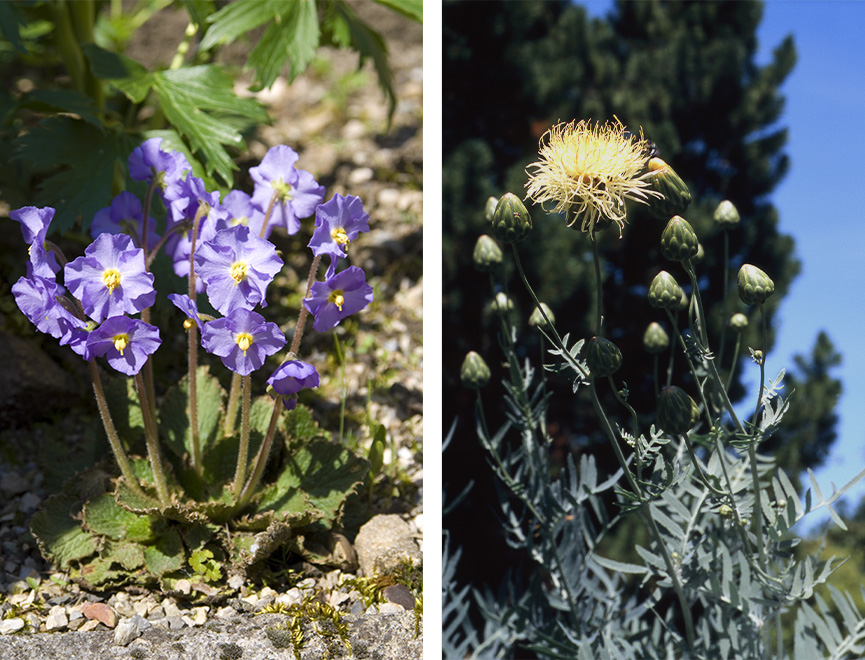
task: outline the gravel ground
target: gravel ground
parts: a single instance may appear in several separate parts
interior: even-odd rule
[[[369,215],[371,231],[351,246],[350,262],[363,267],[376,290],[377,304],[361,317],[354,344],[365,349],[349,357],[344,381],[336,374],[322,376],[321,400],[338,401],[345,387],[349,410],[366,411],[385,426],[392,443],[385,453],[386,471],[401,475],[402,487],[379,496],[378,509],[402,521],[409,536],[422,550],[423,528],[422,485],[422,274],[422,60],[421,27],[369,2],[358,2],[357,12],[384,34],[389,47],[399,103],[389,126],[387,104],[369,62],[358,72],[356,54],[323,50],[321,61],[289,87],[283,79],[260,97],[269,107],[274,124],[263,127],[251,143],[249,166],[255,164],[271,145],[288,144],[300,154],[299,166],[314,173],[329,197],[336,193],[360,196]],[[0,309],[0,333],[8,340],[0,365],[21,378],[5,380],[0,396],[0,565],[0,658],[11,634],[115,631],[135,620],[142,627],[175,631],[207,627],[209,623],[238,616],[250,619],[263,610],[314,600],[353,616],[393,614],[413,609],[414,597],[397,589],[385,594],[387,603],[371,604],[357,588],[357,571],[310,571],[310,576],[279,589],[237,582],[235,598],[221,604],[193,607],[159,593],[132,590],[109,593],[87,593],[43,560],[28,530],[29,519],[53,488],[42,461],[29,460],[43,435],[52,435],[44,424],[28,426],[26,408],[46,401],[81,403],[82,385],[58,351],[42,342],[28,342],[5,332],[9,316],[18,310]],[[70,440],[94,431],[81,427],[78,418],[59,407],[57,420]],[[309,343],[312,363],[332,346],[332,337]],[[48,371],[59,374],[47,392],[41,386]],[[405,657],[420,657],[419,642],[415,654],[404,644]],[[366,451],[368,439],[361,439],[360,452]],[[27,366],[35,373],[28,383]]]

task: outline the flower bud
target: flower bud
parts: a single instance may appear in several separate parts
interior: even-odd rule
[[[670,342],[669,336],[662,326],[656,322],[651,322],[647,328],[643,337],[643,344],[646,351],[651,354],[657,354],[662,352],[669,348]]]
[[[499,200],[495,196],[490,196],[487,200],[485,206],[484,217],[487,222],[492,222],[496,207]]]
[[[691,195],[685,183],[671,167],[660,158],[654,157],[649,160],[648,166],[649,172],[643,179],[649,183],[649,188],[661,193],[663,198],[649,196],[647,204],[652,216],[659,219],[666,219],[685,212],[691,201]]]
[[[678,302],[672,311],[683,311],[689,308],[689,299],[687,295],[684,291],[680,289],[680,296]]]
[[[657,407],[657,421],[660,428],[666,432],[674,435],[685,434],[691,429],[697,420],[699,413],[699,409],[693,399],[682,389],[676,386],[668,386],[663,389],[659,396]]]
[[[675,215],[668,223],[661,236],[661,251],[666,258],[672,261],[685,261],[691,259],[697,255],[699,248],[699,242],[692,226],[681,216]]]
[[[719,204],[714,213],[714,220],[721,227],[726,229],[734,226],[738,224],[740,220],[739,214],[735,206],[728,200],[724,200]]]
[[[746,315],[742,313],[735,313],[730,319],[728,324],[731,329],[736,332],[742,332],[747,328],[748,324],[748,319]]]
[[[491,304],[491,307],[493,311],[499,314],[505,314],[513,310],[514,306],[512,300],[503,292],[498,292],[495,296]]]
[[[648,299],[651,306],[655,308],[674,310],[678,309],[682,298],[685,294],[672,275],[665,271],[661,271],[654,278],[649,288]]]
[[[506,193],[498,202],[492,220],[493,232],[496,238],[505,243],[512,243],[519,242],[525,239],[532,228],[532,223],[530,215],[523,203],[517,196],[511,193]]]
[[[738,275],[738,289],[740,299],[746,304],[764,303],[774,292],[774,283],[763,270],[749,264],[745,264],[740,269]]]
[[[466,356],[460,370],[460,376],[463,386],[470,389],[479,389],[487,385],[490,379],[491,375],[489,368],[481,356],[474,351],[470,351]]]
[[[604,338],[592,337],[587,344],[586,353],[586,360],[589,367],[595,377],[604,377],[609,376],[616,372],[621,366],[622,362],[622,354],[616,345],[611,341]]]
[[[555,317],[552,311],[545,303],[541,302],[539,307],[535,308],[530,317],[528,322],[531,327],[545,328],[555,323]],[[547,323],[547,319],[549,319],[549,323]],[[543,309],[543,315],[541,312]],[[545,313],[546,319],[544,316]]]
[[[501,249],[493,238],[487,235],[481,235],[478,239],[474,248],[473,257],[473,261],[476,269],[481,272],[488,272],[498,265],[502,263],[503,255]]]

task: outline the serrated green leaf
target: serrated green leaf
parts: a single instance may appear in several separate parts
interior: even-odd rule
[[[287,413],[283,426],[286,436],[291,438],[295,442],[304,442],[323,437],[323,432],[315,421],[310,409],[302,404],[297,404],[295,409]]]
[[[169,449],[178,457],[192,456],[192,440],[189,417],[187,409],[189,384],[188,377],[184,377],[178,385],[172,387],[165,395],[159,409],[159,425],[160,435]],[[199,436],[199,442],[203,452],[215,442],[224,400],[228,397],[217,379],[211,375],[207,366],[202,366],[197,369],[196,385],[197,413]]]
[[[161,576],[166,573],[180,570],[185,564],[182,542],[179,534],[176,529],[171,528],[166,531],[153,546],[148,546],[145,550],[145,564],[148,571],[154,575]]]
[[[423,23],[423,0],[375,0],[377,3],[389,8],[406,17],[419,23]]]
[[[98,109],[91,98],[74,90],[48,89],[37,89],[21,96],[19,107],[30,109],[42,113],[68,113],[77,115],[84,121],[93,126],[102,132],[103,128],[102,123],[98,115]]]
[[[42,120],[27,133],[16,139],[14,160],[24,162],[46,176],[38,186],[38,194],[33,203],[38,206],[50,206],[58,210],[51,224],[52,232],[63,233],[73,226],[80,215],[83,231],[87,230],[95,213],[110,203],[112,183],[116,164],[123,165],[134,147],[130,138],[120,133],[104,133],[82,120],[66,116],[54,116]]]
[[[241,133],[236,129],[227,125],[224,119],[232,116],[246,120],[249,126],[266,122],[268,118],[266,111],[255,99],[240,99],[233,93],[233,79],[214,65],[203,65],[175,70],[162,71],[154,74],[154,88],[158,94],[166,117],[182,136],[187,138],[193,149],[203,155],[206,172],[218,174],[228,185],[232,184],[232,172],[236,167],[226,151],[225,146],[241,148],[243,144]]]
[[[289,464],[285,467],[276,484],[266,490],[256,510],[260,512],[271,510],[279,512],[300,512],[306,505],[304,494],[311,505],[320,510],[324,515],[324,523],[331,524],[337,518],[347,497],[361,485],[370,465],[366,460],[356,456],[345,448],[327,441],[315,441],[293,453]]]
[[[132,571],[143,566],[144,562],[144,546],[138,543],[125,541],[121,542],[112,542],[108,543],[101,553],[102,558],[118,564],[128,571]]]
[[[124,94],[134,103],[140,103],[144,100],[154,81],[153,75],[141,64],[124,55],[112,52],[91,43],[82,45],[82,49],[89,62],[91,70],[96,78],[107,80]]]
[[[31,520],[31,532],[37,540],[46,556],[63,568],[68,568],[72,562],[77,561],[96,553],[99,546],[97,538],[83,529],[78,521],[71,516],[79,499],[66,493],[62,493],[46,499],[41,510],[36,513]]]
[[[83,522],[93,533],[106,536],[115,540],[126,540],[138,542],[149,542],[155,539],[155,533],[152,526],[152,519],[147,515],[139,515],[120,507],[117,503],[113,494],[106,493],[86,503],[83,508]]]
[[[289,65],[289,83],[306,69],[309,63],[313,58],[320,41],[320,32],[315,0],[296,0],[290,3],[280,3],[276,6],[279,12],[274,21],[267,29],[249,56],[248,65],[257,69],[253,89],[269,88],[273,83],[287,61]]]
[[[99,557],[81,566],[80,576],[91,588],[95,588],[108,584],[120,584],[127,581],[128,577],[128,573],[124,570],[117,569],[111,567],[115,562],[110,559]]]
[[[215,46],[229,44],[245,33],[275,18],[278,14],[278,4],[292,4],[272,1],[274,0],[245,0],[241,2],[229,3],[217,12],[207,17],[207,21],[210,25],[201,42],[200,48],[205,51],[209,50]]]

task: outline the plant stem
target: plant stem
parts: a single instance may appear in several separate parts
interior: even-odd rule
[[[305,325],[306,319],[309,313],[305,306],[301,306],[289,355],[296,356],[299,349],[300,342],[302,337]],[[321,256],[319,255],[314,257],[309,273],[306,292],[304,297],[308,297],[311,287],[315,280],[320,262]]]
[[[238,499],[236,510],[240,510],[245,506],[257,487],[268,459],[275,434],[276,425],[281,411],[282,399],[278,396],[275,400],[267,432],[263,442],[255,459],[253,471],[243,488]]]
[[[274,207],[279,195],[278,191],[275,189],[270,199],[268,207],[265,214],[265,217],[259,237],[264,238],[272,213]]]
[[[723,360],[725,345],[726,332],[728,321],[728,296],[729,274],[729,235],[725,226],[724,231],[724,240],[723,285],[722,290],[723,312],[722,325],[718,361],[723,366]],[[733,366],[736,366],[734,360]]]
[[[163,507],[168,507],[170,503],[170,498],[161,459],[156,430],[153,421],[147,414],[143,414],[146,443],[158,497]],[[134,377],[142,412],[149,406],[146,387],[140,372]]]
[[[596,316],[596,336],[602,337],[603,307],[603,297],[602,284],[599,255],[594,230],[590,235],[593,251],[593,256],[596,279],[596,291],[597,295]]]
[[[112,419],[95,361],[91,359],[88,363],[92,379],[94,393],[100,414],[111,448],[122,474],[129,488],[137,495],[146,497],[132,468],[118,435]]]
[[[249,442],[251,398],[251,375],[244,375],[242,379],[241,431],[237,462],[233,488],[235,496],[239,498],[244,481],[247,469]]]
[[[768,560],[765,551],[762,529],[763,516],[762,507],[762,493],[760,487],[759,476],[756,453],[756,445],[757,435],[755,435],[748,444],[748,452],[755,498],[754,503],[753,528],[757,539],[758,548],[762,563],[766,569]],[[768,334],[764,304],[760,303],[763,337],[763,355],[759,362],[760,370],[760,384],[758,392],[758,399],[751,426],[756,429],[757,419],[762,401],[765,377],[765,362]]]
[[[203,472],[202,457],[199,434],[198,417],[197,386],[197,351],[198,347],[197,334],[197,324],[193,323],[188,331],[188,403],[192,451],[192,466],[197,475],[201,476]],[[200,202],[193,221],[189,261],[188,296],[191,301],[195,301],[196,295],[196,279],[194,258],[199,227],[202,217],[208,213],[211,207],[205,202]]]
[[[240,396],[241,376],[238,372],[233,372],[232,377],[226,415],[224,423],[224,435],[229,436],[234,432],[237,413],[237,409]]]

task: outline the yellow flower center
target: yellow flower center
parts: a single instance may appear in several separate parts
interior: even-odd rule
[[[346,232],[344,228],[338,227],[333,230],[331,234],[333,240],[338,244],[347,246],[350,242]]]
[[[234,281],[234,285],[237,285],[247,277],[249,266],[244,262],[237,261],[233,263],[231,267],[231,277]]]
[[[120,286],[121,280],[121,274],[119,270],[115,268],[108,268],[103,273],[103,282],[109,291],[110,295],[116,287]]]
[[[243,352],[244,356],[245,356],[248,349],[253,343],[253,336],[247,333],[239,333],[236,337],[236,342]]]
[[[342,290],[336,290],[331,293],[328,298],[328,301],[336,305],[339,311],[342,311],[342,307],[344,303],[344,295]]]
[[[250,219],[246,216],[241,217],[236,217],[231,220],[232,226],[242,225],[247,226]]]
[[[271,185],[276,193],[278,202],[290,201],[293,199],[292,192],[292,186],[284,182],[284,181],[281,177],[277,180],[271,181]]]
[[[129,342],[129,338],[127,334],[118,334],[113,337],[114,347],[122,356],[125,348],[127,347]]]

